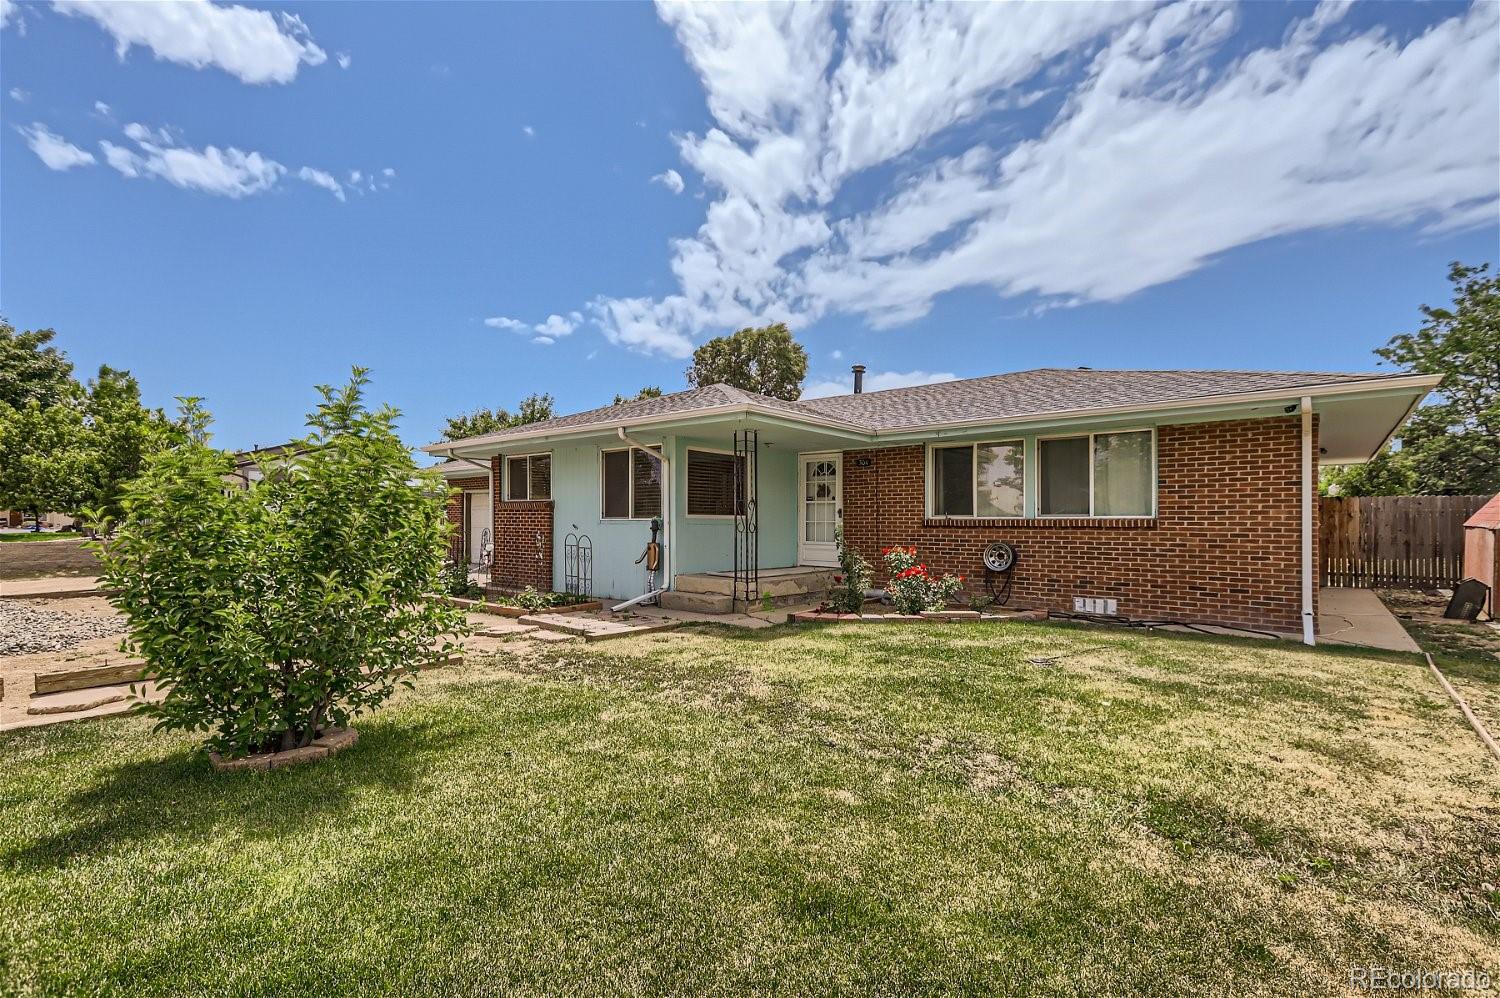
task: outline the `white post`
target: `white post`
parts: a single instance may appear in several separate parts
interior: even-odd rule
[[[1301,417],[1302,470],[1301,517],[1301,590],[1303,643],[1312,647],[1316,644],[1313,602],[1314,567],[1313,520],[1313,505],[1316,486],[1313,469],[1313,418],[1311,397],[1302,397],[1300,405]]]

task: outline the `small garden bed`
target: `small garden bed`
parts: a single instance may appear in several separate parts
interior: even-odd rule
[[[1021,620],[1046,620],[1049,612],[1044,609],[984,610],[954,610],[926,611],[919,614],[904,614],[893,611],[885,612],[876,611],[854,614],[825,610],[796,612],[789,615],[788,620],[793,623],[850,623],[873,624],[906,623],[973,623]]]
[[[507,597],[475,599],[452,596],[439,596],[435,597],[449,605],[459,607],[471,611],[513,618],[537,614],[558,614],[597,610],[602,608],[602,602],[595,600],[541,606],[534,608],[500,601]],[[563,594],[543,594],[547,595],[565,595]]]

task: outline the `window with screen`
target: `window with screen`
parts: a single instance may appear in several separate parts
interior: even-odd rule
[[[635,448],[601,452],[601,517],[607,519],[650,518],[661,516],[662,478],[662,466],[659,458],[652,453]]]
[[[1020,440],[935,447],[932,452],[932,515],[943,517],[1019,517],[1024,515],[1024,445]]]
[[[933,501],[935,516],[973,516],[974,510],[973,448],[970,444],[959,447],[949,447],[933,449],[933,472],[934,478]]]
[[[515,456],[507,459],[505,465],[505,499],[513,501],[520,501],[540,499],[550,499],[550,454]]]
[[[1089,515],[1089,437],[1082,437],[1042,440],[1038,442],[1039,476],[1039,514],[1043,516],[1076,515]]]
[[[1097,516],[1148,516],[1152,514],[1152,476],[1153,472],[1152,435],[1150,431],[1096,434],[1094,440],[1093,513]]]
[[[537,455],[528,459],[528,469],[529,499],[550,499],[550,455]]]
[[[628,518],[630,510],[630,468],[629,451],[605,451],[601,454],[602,474],[602,500],[601,515],[605,518]]]
[[[631,517],[636,518],[647,518],[659,516],[661,511],[662,466],[658,457],[638,449],[631,450],[632,471],[632,488]]]
[[[736,467],[744,469],[743,459],[730,454],[693,450],[687,450],[687,513],[691,516],[734,516],[737,508],[736,491],[738,480],[741,496],[743,493],[743,474],[736,476]]]
[[[507,484],[506,499],[511,500],[523,500],[527,498],[527,459],[523,457],[514,457],[507,460]]]
[[[1154,434],[1149,430],[1093,434],[1069,438],[1038,441],[1040,497],[1038,511],[1042,516],[1077,516],[1122,517],[1154,515]]]

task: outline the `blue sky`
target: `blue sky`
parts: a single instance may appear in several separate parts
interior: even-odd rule
[[[0,310],[18,327],[50,326],[82,370],[106,362],[135,371],[151,404],[204,395],[224,447],[272,444],[299,432],[315,383],[341,379],[353,363],[372,367],[375,397],[401,407],[409,443],[432,440],[446,415],[550,390],[563,412],[587,408],[649,383],[677,389],[692,345],[743,324],[786,319],[812,354],[812,390],[832,392],[853,361],[868,365],[875,387],[1041,366],[1371,369],[1371,349],[1418,323],[1417,304],[1447,300],[1446,263],[1500,258],[1500,6],[1489,4],[841,7],[332,3],[301,5],[0,3]]]

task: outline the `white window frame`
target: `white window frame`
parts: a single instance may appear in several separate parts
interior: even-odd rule
[[[662,494],[661,501],[665,506],[669,492],[665,478],[665,465],[662,461],[661,445],[647,448],[631,447],[600,448],[598,454],[598,474],[599,518],[601,522],[646,521],[662,517],[663,510],[652,516],[640,517],[634,516],[634,489],[633,458],[628,461],[627,492],[627,516],[606,516],[605,511],[605,480],[604,471],[606,454],[639,451],[653,455],[663,470]]]
[[[1077,519],[1120,520],[1157,518],[1158,509],[1158,436],[1156,426],[1133,426],[1077,433],[1066,433],[1036,437],[1036,518],[1058,520]],[[1150,511],[1146,513],[1100,515],[1094,514],[1095,492],[1095,438],[1100,435],[1110,435],[1149,432],[1151,462],[1149,478],[1151,493]],[[1043,463],[1041,443],[1046,440],[1081,439],[1088,439],[1087,457],[1089,510],[1088,514],[1076,513],[1046,514],[1041,509]]]
[[[979,440],[969,443],[929,443],[927,447],[926,466],[926,510],[929,519],[966,520],[1025,519],[1028,499],[1027,448],[1025,438],[1018,437]],[[978,515],[977,447],[982,446],[1014,446],[1020,449],[1023,459],[1022,496],[1021,512],[1013,515]],[[945,514],[937,512],[934,507],[935,498],[934,453],[938,450],[959,449],[967,445],[971,450],[971,509],[975,511],[970,514]]]
[[[532,458],[541,457],[552,458],[552,453],[548,451],[506,455],[502,456],[502,486],[501,490],[502,502],[519,502],[534,501],[530,494],[530,462]],[[509,461],[517,459],[526,459],[527,463],[526,486],[526,498],[510,498],[510,481],[511,477]],[[550,501],[550,490],[551,468],[549,463],[549,500],[534,500],[537,501]]]
[[[687,512],[691,507],[689,498],[690,488],[690,481],[688,474],[689,455],[695,452],[736,457],[735,451],[695,446],[690,446],[685,449],[683,468],[684,484],[683,488],[684,512],[686,518],[694,520],[735,520],[735,514],[694,514]],[[747,503],[754,501],[755,483],[746,481]]]

